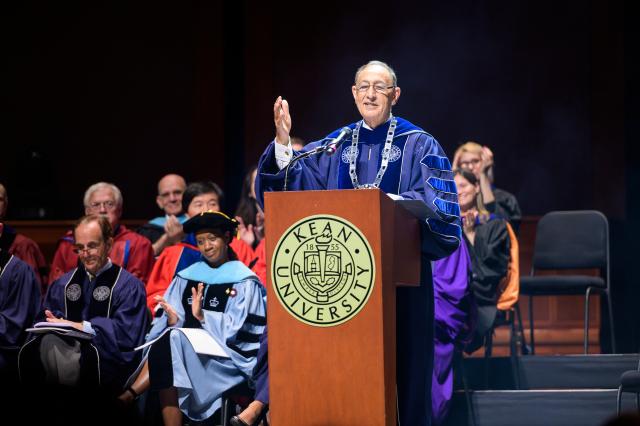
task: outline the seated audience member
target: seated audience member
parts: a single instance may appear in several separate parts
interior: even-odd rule
[[[153,313],[157,305],[155,296],[162,296],[173,279],[176,273],[201,259],[201,254],[197,247],[194,234],[187,234],[182,242],[166,248],[158,258],[146,286],[147,296],[147,305]],[[192,183],[188,185],[182,198],[183,209],[188,217],[193,217],[205,211],[219,211],[223,200],[223,192],[217,184],[205,181]],[[248,266],[254,259],[255,255],[252,249],[243,241],[234,237],[229,245],[239,260]]]
[[[162,316],[155,319],[147,341],[161,337],[151,344],[139,369],[119,398],[124,403],[130,403],[139,395],[148,390],[158,391],[164,425],[182,425],[182,412],[193,420],[200,421],[207,419],[220,407],[223,393],[246,380],[254,367],[258,350],[258,340],[266,325],[266,312],[265,291],[255,275],[242,263],[236,260],[229,245],[236,230],[236,221],[219,212],[204,212],[190,218],[184,225],[185,232],[194,233],[202,259],[177,274],[164,297],[155,297],[163,309]],[[217,342],[221,344],[228,358],[197,353],[186,335],[178,329],[162,334],[167,327],[197,328],[202,329]]]
[[[243,183],[241,198],[236,213],[236,219],[239,223],[238,228],[238,237],[244,241],[255,250],[255,254],[254,258],[249,266],[260,279],[262,283],[266,284],[266,258],[264,234],[264,213],[256,199],[255,188],[255,182],[257,171],[257,166],[253,166],[247,174]]]
[[[254,252],[254,258],[249,265],[251,269],[258,277],[262,283],[266,286],[267,271],[266,258],[266,252],[265,239],[263,238],[260,242],[256,248]]]
[[[20,259],[31,267],[36,275],[43,289],[46,287],[47,269],[47,263],[37,243],[31,239],[23,235],[18,233],[11,227],[3,223],[8,206],[8,195],[5,187],[0,182],[0,250],[4,250]]]
[[[447,416],[453,391],[453,362],[456,349],[462,349],[471,337],[476,315],[476,307],[469,284],[471,273],[471,262],[466,244],[460,244],[457,250],[448,257],[432,262],[432,268],[434,288],[434,304],[435,322],[434,345],[434,362],[432,382],[432,424],[437,425],[443,424]]]
[[[85,215],[97,214],[107,218],[113,231],[113,242],[109,255],[112,261],[126,270],[145,283],[148,279],[154,263],[153,249],[149,240],[134,232],[119,223],[123,207],[123,200],[120,190],[113,184],[102,182],[89,186],[84,196]],[[58,244],[51,267],[49,282],[52,282],[64,274],[78,266],[78,256],[74,250],[73,232],[69,231],[66,235],[62,237]]]
[[[249,170],[244,179],[241,196],[238,205],[235,217],[239,224],[238,229],[238,236],[242,239],[254,249],[257,247],[264,237],[264,214],[256,200],[254,185],[257,171],[257,165],[253,165]]]
[[[24,342],[26,337],[25,329],[31,326],[40,308],[41,292],[40,284],[30,266],[3,248],[0,248],[0,379],[16,379],[16,364],[18,351]]]
[[[50,384],[93,389],[97,387],[111,391],[115,397],[140,360],[140,354],[132,350],[143,343],[148,326],[148,315],[145,305],[144,285],[140,280],[113,262],[108,256],[113,244],[112,230],[108,219],[100,214],[80,218],[73,232],[74,238],[73,249],[79,257],[80,264],[49,285],[38,320],[66,325],[81,332],[75,337],[49,332],[42,334],[33,334],[20,351],[19,362],[21,380],[28,385]]]
[[[158,206],[164,213],[164,215],[157,217],[140,227],[137,232],[150,240],[152,244],[155,256],[158,256],[164,248],[175,244],[181,241],[184,236],[182,229],[182,223],[187,220],[187,216],[183,213],[182,204],[182,196],[186,188],[186,183],[183,177],[175,174],[168,174],[158,181],[158,194],[156,198],[156,202]]]
[[[458,169],[455,175],[455,181],[458,191],[458,199],[463,227],[463,238],[466,244],[471,260],[471,273],[470,286],[477,305],[477,322],[472,340],[465,350],[470,353],[482,346],[487,334],[492,331],[497,311],[497,304],[500,280],[507,275],[510,253],[510,238],[505,220],[487,212],[483,204],[479,181],[473,173],[464,169]]]
[[[522,215],[517,200],[513,194],[494,186],[494,174],[493,169],[494,161],[492,151],[487,147],[474,142],[467,142],[459,147],[456,151],[454,156],[453,169],[465,169],[472,172],[476,177],[479,183],[481,192],[487,211],[509,221],[517,234]]]

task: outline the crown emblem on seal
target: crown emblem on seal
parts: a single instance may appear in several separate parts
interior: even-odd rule
[[[303,219],[291,226],[281,237],[274,253],[272,265],[272,280],[277,297],[290,314],[302,322],[316,326],[334,326],[345,322],[352,318],[365,306],[373,287],[375,275],[375,264],[371,248],[363,233],[351,223],[339,217],[327,215],[314,215]]]

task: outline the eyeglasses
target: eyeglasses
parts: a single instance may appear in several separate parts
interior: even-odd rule
[[[99,202],[93,202],[89,204],[89,208],[94,211],[99,211],[103,205],[105,210],[110,211],[114,210],[116,207],[116,202],[111,200],[107,200],[109,201]]]
[[[460,161],[459,163],[460,167],[465,168],[470,168],[473,164],[473,166],[477,165],[482,161],[479,159],[471,159],[473,160],[465,161]]]
[[[92,254],[96,253],[99,248],[102,244],[102,242],[91,242],[86,245],[76,244],[73,247],[73,252],[77,254],[84,252],[88,254]]]
[[[180,190],[179,190],[175,190],[173,191],[169,191],[161,193],[158,195],[162,198],[167,198],[171,196],[172,194],[174,197],[178,197],[180,196],[185,192]]]
[[[388,89],[391,89],[396,87],[395,85],[387,86],[386,86],[382,84],[374,84],[373,87],[374,91],[378,93],[385,94]],[[357,85],[356,89],[358,93],[367,93],[372,86],[369,84],[362,84],[358,86]]]

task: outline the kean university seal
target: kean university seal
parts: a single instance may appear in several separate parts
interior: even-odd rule
[[[351,223],[339,217],[330,215],[313,215],[300,220],[287,229],[278,242],[273,257],[271,273],[275,294],[287,311],[297,319],[309,325],[324,327],[342,324],[355,316],[366,304],[373,288],[375,276],[375,264],[371,247],[362,232]]]

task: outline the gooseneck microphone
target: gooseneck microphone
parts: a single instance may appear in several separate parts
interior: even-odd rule
[[[336,138],[332,139],[326,144],[317,146],[317,147],[292,158],[285,168],[285,175],[283,187],[283,191],[287,191],[288,175],[289,168],[299,161],[303,159],[317,154],[324,153],[328,156],[333,155],[348,136],[352,135],[352,129],[348,127],[343,127],[340,131]]]
[[[283,191],[287,191],[288,174],[289,168],[299,161],[303,159],[319,153],[324,152],[325,146],[321,144],[320,146],[305,152],[297,156],[292,158],[285,168],[285,175],[283,187]]]
[[[347,137],[349,137],[352,133],[352,129],[348,127],[343,127],[337,137],[325,145],[324,146],[324,151],[326,155],[330,156],[334,154]]]

